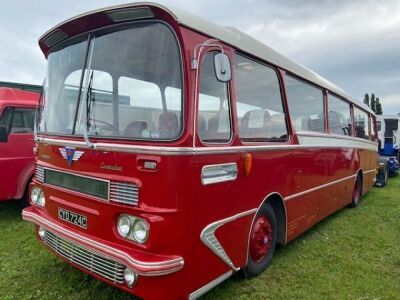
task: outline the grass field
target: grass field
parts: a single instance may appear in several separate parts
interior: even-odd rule
[[[258,277],[249,280],[236,275],[205,295],[202,299],[383,299],[400,299],[400,177],[389,180],[388,186],[383,189],[374,188],[364,199],[360,207],[356,209],[344,209],[336,213],[285,247],[278,249],[272,264],[268,270]],[[128,299],[129,295],[91,278],[69,266],[49,253],[35,239],[32,225],[21,220],[21,209],[16,202],[0,203],[0,299]]]

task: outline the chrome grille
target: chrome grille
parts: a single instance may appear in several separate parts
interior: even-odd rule
[[[90,273],[94,273],[103,277],[115,283],[121,284],[124,283],[124,271],[126,267],[124,265],[101,256],[86,248],[79,246],[61,238],[53,233],[46,231],[42,241],[59,255],[89,271]]]
[[[111,182],[110,187],[110,201],[116,202],[129,205],[138,205],[138,187],[137,185],[132,183],[116,182]]]
[[[36,165],[35,177],[37,181],[42,182],[44,182],[44,168],[42,166],[38,165]]]

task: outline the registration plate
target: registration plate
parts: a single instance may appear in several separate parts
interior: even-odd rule
[[[87,229],[87,217],[70,211],[60,208],[58,210],[58,218],[70,223],[71,223],[85,229]]]

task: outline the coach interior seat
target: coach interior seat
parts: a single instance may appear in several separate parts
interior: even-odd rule
[[[179,126],[178,117],[176,113],[172,112],[165,112],[160,115],[159,120],[159,124],[160,138],[164,138],[168,139],[172,138],[176,138],[178,134]]]
[[[146,121],[131,121],[125,129],[123,133],[123,136],[126,137],[134,137],[139,138],[143,137],[142,132],[143,134],[143,131],[148,129],[148,126]]]
[[[269,131],[269,127],[271,124],[271,118],[270,114],[267,110],[259,109],[257,110],[251,110],[246,113],[243,117],[240,124],[239,131],[241,137],[245,139],[253,139],[268,138],[270,135]]]
[[[204,140],[225,141],[229,140],[230,136],[230,126],[229,115],[226,113],[223,113],[219,112],[213,116],[209,118],[208,122],[208,126],[206,137],[202,139]]]

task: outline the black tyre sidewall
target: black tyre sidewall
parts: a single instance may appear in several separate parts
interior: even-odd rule
[[[274,254],[276,245],[277,235],[277,222],[274,210],[270,204],[266,203],[259,210],[254,220],[256,220],[259,216],[263,215],[268,218],[271,224],[272,228],[272,241],[270,249],[267,255],[259,262],[253,260],[250,255],[250,249],[248,249],[248,259],[247,266],[243,269],[243,273],[248,277],[252,277],[257,275],[264,271],[270,264]],[[250,246],[250,240],[249,242],[249,248]]]
[[[362,184],[363,184],[361,179],[358,175],[356,181],[354,185],[352,198],[351,207],[356,207],[360,204],[362,195]],[[359,184],[361,186],[360,189],[360,193],[359,198],[357,202],[355,202],[354,194],[354,190],[355,190],[357,184]]]

